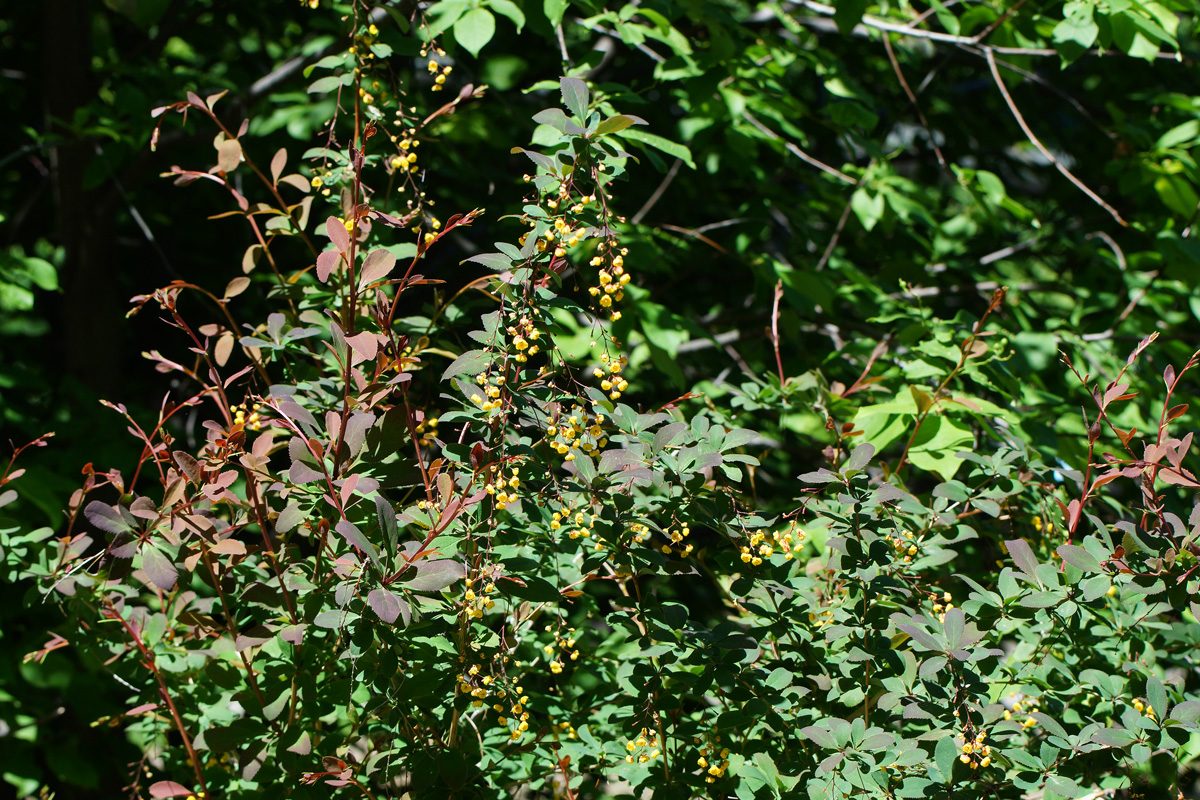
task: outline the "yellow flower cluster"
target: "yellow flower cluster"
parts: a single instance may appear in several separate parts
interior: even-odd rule
[[[398,153],[390,159],[390,166],[394,169],[400,171],[415,172],[419,169],[417,164],[418,158],[416,149],[421,144],[420,140],[410,136],[398,137],[393,135],[391,138],[398,148]],[[419,226],[413,231],[419,233]]]
[[[619,399],[628,386],[628,381],[619,375],[628,364],[628,357],[623,354],[617,358],[612,358],[606,353],[601,353],[599,357],[602,365],[593,370],[594,377],[601,379],[600,388],[609,394],[610,399],[614,400]]]
[[[427,445],[432,444],[437,437],[438,433],[437,429],[439,421],[439,417],[426,414],[425,418],[415,427],[415,433],[419,435],[423,444]]]
[[[434,78],[433,91],[441,91],[447,79],[453,68],[449,65],[441,67],[435,59],[431,58],[427,65],[428,71]],[[437,53],[440,57],[445,55],[444,50],[438,49]],[[425,57],[426,53],[423,50],[422,57]]]
[[[562,258],[566,255],[567,249],[580,243],[587,235],[587,225],[573,226],[562,217],[556,217],[550,228],[543,232],[536,242],[536,251],[541,253],[552,247],[554,258]],[[564,186],[560,188],[559,199],[546,199],[545,204],[551,212],[558,212],[561,201],[565,208],[569,198],[568,189]],[[594,194],[583,197],[568,209],[577,215],[583,212],[586,206],[595,201]],[[538,220],[525,214],[521,219],[532,227],[538,226]],[[526,243],[529,234],[520,236],[519,242],[523,247]],[[523,176],[526,182],[531,181],[531,176]]]
[[[255,403],[248,409],[246,404],[232,406],[233,420],[235,426],[242,426],[251,431],[257,431],[261,429],[262,423],[259,412],[262,407],[262,403]]]
[[[577,732],[574,726],[569,721],[564,721],[556,724],[552,724],[551,731],[557,740],[560,735],[565,734],[568,739],[577,739]]]
[[[521,484],[519,467],[512,467],[508,479],[501,473],[497,473],[493,482],[488,484],[484,490],[495,498],[496,502],[495,506],[497,510],[503,510],[510,504],[518,500],[517,490]]]
[[[509,733],[512,741],[520,740],[522,734],[529,729],[529,714],[525,707],[529,704],[529,697],[524,695],[523,686],[515,686],[515,694],[519,696],[519,701],[508,708],[507,712],[515,718],[516,724]],[[498,714],[497,725],[507,730],[512,722],[506,715],[506,709],[504,705],[498,703],[493,706],[493,710]],[[499,691],[498,696],[503,697],[505,692]]]
[[[691,554],[694,548],[693,544],[689,542],[684,544],[685,539],[690,536],[690,526],[684,523],[679,529],[668,529],[663,532],[674,545],[685,545],[678,551],[679,555],[685,558]],[[664,554],[668,554],[672,551],[670,545],[663,545],[661,549]]]
[[[1012,692],[1008,695],[1013,701],[1011,709],[1006,709],[1002,717],[1006,720],[1011,720],[1014,715],[1018,715],[1022,713],[1029,713],[1038,710],[1039,706],[1039,698],[1022,695]],[[1037,725],[1037,721],[1033,716],[1028,716],[1022,723],[1022,728],[1027,730]]]
[[[600,306],[607,309],[625,299],[624,287],[631,281],[631,276],[624,268],[624,258],[628,253],[628,248],[621,248],[616,256],[612,257],[607,269],[605,268],[605,257],[601,255],[594,256],[589,263],[592,266],[601,268],[598,273],[598,283],[588,289],[590,295],[597,298]],[[610,319],[616,322],[620,317],[620,311],[611,311]],[[604,242],[599,247],[601,253],[609,249]]]
[[[625,759],[627,763],[645,763],[659,757],[661,752],[657,742],[655,733],[646,728],[642,728],[636,739],[628,741],[625,746],[628,753]]]
[[[564,666],[557,652],[561,651],[567,653],[569,660],[574,661],[579,658],[579,651],[575,649],[576,641],[574,634],[575,628],[569,628],[567,636],[555,635],[555,643],[544,645],[543,650],[550,660],[548,665],[552,673],[560,674]]]
[[[699,749],[699,757],[696,762],[699,767],[707,773],[705,779],[707,783],[713,783],[718,779],[723,777],[729,766],[728,758],[729,752],[728,748],[723,748],[714,756],[715,746],[705,745]],[[717,737],[718,742],[721,737]]]
[[[964,742],[960,749],[960,761],[973,769],[986,768],[992,763],[990,756],[991,748],[985,744],[986,735],[984,731],[978,731],[973,739],[966,731],[963,735]]]
[[[561,416],[546,428],[546,435],[549,446],[567,461],[575,460],[574,450],[580,450],[585,453],[602,450],[608,443],[603,427],[606,419],[601,413],[590,417],[582,406],[576,405],[565,418]]]
[[[328,197],[331,193],[330,187],[325,185],[326,181],[331,179],[334,177],[328,174],[324,176],[317,174],[311,179],[311,185],[313,189],[319,189],[322,196]]]
[[[537,342],[542,334],[527,316],[522,316],[516,325],[507,327],[506,331],[511,339],[511,344],[516,353],[513,359],[519,363],[525,363],[530,355],[536,355],[540,349]]]
[[[474,577],[467,575],[463,599],[463,605],[469,619],[482,619],[484,610],[492,610],[495,606],[495,602],[488,597],[496,590],[494,584],[489,581],[484,587],[482,596],[477,595],[473,589]],[[490,683],[491,678],[487,678],[485,682]]]
[[[1132,704],[1135,710],[1146,715],[1150,720],[1155,720],[1156,716],[1153,707],[1139,698],[1134,700]]]
[[[476,376],[475,382],[483,388],[487,398],[478,394],[472,394],[470,401],[485,411],[489,411],[501,409],[503,405],[501,398],[506,380],[502,375],[491,379],[486,373],[481,373]]]
[[[806,533],[792,522],[787,530],[770,532],[771,540],[767,541],[767,534],[761,531],[757,531],[750,536],[749,544],[741,546],[741,561],[758,567],[764,560],[775,554],[777,547],[786,560],[794,559],[794,554],[799,552],[803,549]]]
[[[935,601],[932,608],[934,612],[939,615],[939,620],[945,622],[945,612],[955,607],[951,601],[952,595],[948,592],[944,592],[941,598],[941,602]]]
[[[913,532],[905,530],[902,536],[889,537],[889,541],[898,556],[903,556],[904,563],[911,563],[912,557],[918,553],[918,548],[914,540]]]

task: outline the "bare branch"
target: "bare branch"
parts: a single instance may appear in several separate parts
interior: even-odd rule
[[[809,164],[850,184],[855,184],[856,180],[842,172],[810,156],[793,143],[789,142],[765,126],[748,112],[743,112],[742,116],[758,130],[774,140],[783,142],[787,150]]]
[[[992,48],[984,48],[984,52],[994,80],[1019,125],[1029,141],[1066,177],[1090,198],[1104,209],[1123,227],[1128,227],[1128,224],[1114,208],[1101,198],[1068,170],[1036,137],[1019,111],[1000,75]]]
[[[947,163],[916,97],[908,83],[902,71],[891,44],[889,33],[884,33],[882,37],[888,56],[894,71],[904,91],[912,104],[922,126],[925,130],[938,161],[942,168],[946,168]]]
[[[654,192],[640,209],[631,219],[631,224],[635,225],[639,224],[646,215],[653,207],[657,203],[676,176],[683,162],[682,159],[676,159],[666,175]]]

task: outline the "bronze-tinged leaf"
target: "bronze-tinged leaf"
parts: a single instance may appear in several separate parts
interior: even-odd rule
[[[222,540],[210,548],[210,552],[220,555],[245,555],[247,551],[245,544],[237,539],[228,538]]]
[[[232,332],[228,331],[219,337],[214,347],[214,357],[218,366],[225,366],[229,359],[233,349],[236,339]]]
[[[261,245],[256,243],[249,246],[243,254],[242,263],[242,268],[244,273],[248,274],[253,271],[257,264],[263,253],[263,249]]]
[[[178,783],[171,781],[158,781],[149,787],[151,797],[156,798],[168,798],[185,796],[194,794],[193,790],[187,788]]]
[[[326,230],[327,234],[337,249],[344,252],[348,250],[350,241],[349,234],[343,221],[335,217],[329,216],[326,222]]]
[[[1170,422],[1178,418],[1187,412],[1189,405],[1187,404],[1179,404],[1168,410],[1165,421]]]
[[[342,536],[349,544],[369,557],[373,561],[378,561],[378,551],[356,526],[348,520],[342,520],[335,527],[336,532]]]
[[[224,293],[224,298],[229,299],[243,293],[250,285],[250,278],[243,275],[234,278],[228,283]]]
[[[283,177],[279,180],[280,184],[291,186],[304,193],[308,193],[311,189],[311,185],[308,179],[301,175],[297,174],[290,174]]]
[[[153,546],[146,546],[141,549],[142,567],[150,581],[161,590],[167,591],[174,587],[177,577],[177,568],[166,555]]]
[[[1159,470],[1158,477],[1168,484],[1189,488],[1195,488],[1200,487],[1200,483],[1193,474],[1186,470],[1181,468],[1173,468],[1167,467]]]
[[[178,450],[173,452],[174,459],[183,474],[193,483],[200,483],[202,479],[202,469],[198,461],[185,451]]]
[[[217,167],[220,172],[226,173],[230,173],[236,169],[243,157],[241,146],[237,139],[227,139],[217,144],[218,160]]]
[[[410,617],[410,612],[406,602],[394,593],[384,588],[374,588],[368,595],[367,601],[371,608],[380,619],[389,624],[394,624],[399,617],[403,616],[403,624],[407,627]]]
[[[87,519],[98,529],[107,533],[118,534],[130,531],[132,527],[116,508],[107,505],[99,501],[93,501],[85,507],[84,513]]]
[[[339,262],[342,254],[337,250],[327,250],[318,255],[316,262],[316,272],[318,279],[323,282],[327,282],[330,275]]]
[[[386,277],[394,268],[396,264],[396,256],[384,248],[379,248],[370,252],[365,258],[361,268],[359,290],[363,290],[376,281]]]
[[[272,159],[270,166],[271,175],[273,184],[278,184],[283,171],[286,166],[288,153],[286,148],[281,147],[275,154]]]
[[[350,345],[356,355],[354,360],[355,364],[376,359],[380,343],[380,335],[365,331],[346,338],[346,342]]]
[[[463,564],[457,561],[449,559],[427,561],[415,566],[417,575],[405,584],[405,588],[417,591],[441,591],[465,576],[465,569]]]

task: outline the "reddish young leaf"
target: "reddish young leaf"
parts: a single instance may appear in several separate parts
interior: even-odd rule
[[[326,230],[330,239],[338,249],[344,252],[349,249],[350,240],[349,234],[343,221],[335,217],[329,216],[326,222]]]
[[[273,183],[277,185],[287,162],[287,149],[281,147],[276,153],[272,159],[270,169]]]
[[[149,787],[150,795],[154,798],[170,798],[190,795],[194,794],[193,790],[187,788],[173,781],[158,781]]]
[[[316,262],[316,272],[318,277],[323,283],[328,281],[330,274],[340,261],[341,253],[337,250],[327,250],[318,255]]]

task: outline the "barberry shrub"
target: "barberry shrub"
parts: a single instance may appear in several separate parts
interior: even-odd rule
[[[512,152],[524,160],[522,234],[464,262],[481,272],[458,286],[422,273],[432,254],[485,212],[461,208],[442,222],[426,199],[419,155],[431,122],[487,96],[471,85],[432,113],[419,115],[376,65],[392,53],[367,15],[354,14],[351,50],[325,59],[311,91],[335,93],[346,110],[295,170],[282,150],[262,169],[246,124],[227,125],[214,94],[156,110],[200,117],[216,128],[216,166],[168,171],[178,183],[211,182],[228,193],[254,237],[239,276],[220,292],[178,281],[134,300],[134,310],[158,311],[185,347],[146,355],[191,386],[147,426],[113,403],[143,450],[132,474],[91,469],[69,503],[67,531],[0,529],[6,577],[36,579],[39,594],[64,608],[71,634],[31,656],[44,659],[66,641],[128,690],[128,710],[107,720],[141,749],[131,772],[130,797],[925,797],[1070,798],[1180,789],[1178,773],[1196,751],[1196,558],[1200,513],[1181,513],[1200,482],[1182,463],[1192,439],[1170,431],[1186,408],[1172,400],[1195,360],[1166,373],[1162,407],[1135,404],[1125,368],[1106,381],[1075,373],[1095,409],[1084,414],[1082,464],[1043,464],[1014,406],[1024,391],[998,316],[1003,288],[978,320],[938,321],[913,301],[897,351],[880,346],[854,385],[830,383],[818,372],[747,380],[724,407],[691,393],[656,409],[638,401],[631,315],[645,296],[616,191],[640,169],[621,136],[644,122],[577,75],[560,80],[560,103],[533,118],[555,134]],[[821,419],[825,462],[796,477],[770,468],[786,415]],[[435,32],[463,22],[462,44],[491,12],[479,7],[421,29],[431,92],[452,84]],[[239,323],[234,313],[269,304],[264,323]],[[192,446],[183,418],[200,419],[204,439]],[[189,294],[208,303],[209,319],[196,323]],[[888,399],[857,406],[863,391]]]

